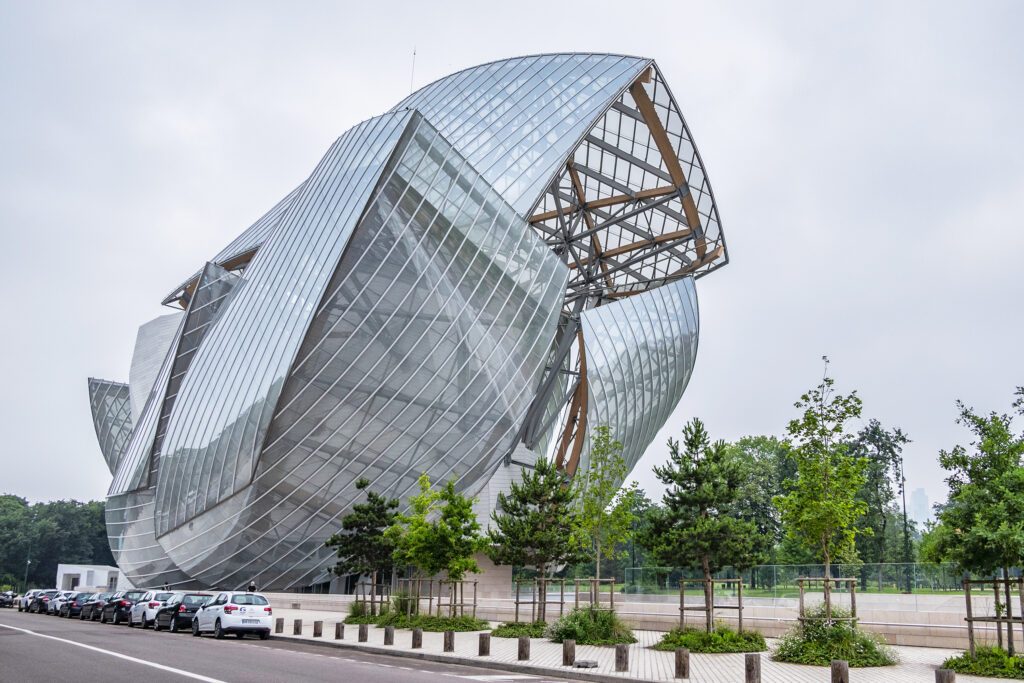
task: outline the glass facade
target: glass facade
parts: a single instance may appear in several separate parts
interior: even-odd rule
[[[354,482],[366,476],[376,490],[407,502],[422,472],[439,482],[451,479],[462,493],[494,497],[508,477],[509,460],[529,462],[576,437],[574,461],[586,464],[587,425],[610,425],[632,468],[675,406],[692,372],[699,333],[695,279],[727,261],[714,203],[688,129],[652,60],[618,55],[560,54],[510,59],[458,72],[418,90],[386,114],[362,122],[337,139],[310,177],[163,300],[184,310],[141,327],[128,386],[89,380],[97,437],[114,475],[108,499],[108,532],[117,563],[135,584],[234,589],[254,581],[267,590],[295,588],[323,580],[333,558],[323,545],[359,495]]]

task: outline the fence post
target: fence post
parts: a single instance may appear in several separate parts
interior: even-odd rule
[[[342,621],[335,624],[335,634],[334,636],[335,640],[344,640],[344,629],[345,625]]]
[[[954,671],[947,669],[937,669],[935,672],[935,683],[955,683],[956,680]]]
[[[576,643],[574,639],[563,639],[562,666],[573,666],[575,662],[575,649]]]
[[[444,632],[443,641],[443,652],[454,652],[454,642],[455,636],[454,631],[449,630]]]
[[[293,635],[301,635],[302,631],[302,619],[294,619],[293,624]]]
[[[618,672],[625,672],[629,670],[629,646],[626,644],[617,644],[615,652],[615,670]]]
[[[394,626],[392,625],[385,626],[384,639],[384,645],[394,645]]]
[[[530,638],[527,636],[520,636],[518,640],[518,661],[530,660]]]
[[[478,656],[484,657],[486,656],[490,656],[491,634],[489,633],[479,633]]]
[[[322,637],[323,621],[314,621],[313,628],[313,637],[316,638]]]
[[[367,642],[368,638],[368,624],[359,624],[358,631],[358,642]]]
[[[759,654],[755,653],[747,653],[745,656],[745,683],[761,683],[761,659]]]
[[[421,628],[414,628],[412,631],[412,641],[411,645],[412,649],[418,649],[422,648],[422,640],[423,632]]]
[[[283,617],[278,617],[275,621],[275,633],[280,634],[284,632],[284,623],[285,621]]]
[[[677,648],[675,651],[675,677],[681,679],[688,679],[690,667],[689,664],[689,650],[686,648]]]
[[[831,665],[831,683],[849,683],[849,679],[848,662],[844,660],[832,660]]]

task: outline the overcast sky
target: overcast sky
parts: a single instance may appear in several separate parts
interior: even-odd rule
[[[718,201],[732,263],[698,283],[702,326],[697,368],[680,406],[633,474],[654,493],[658,491],[649,467],[665,459],[664,441],[692,416],[702,416],[714,437],[783,433],[799,394],[817,382],[826,353],[841,390],[859,389],[868,416],[903,428],[913,440],[907,452],[909,489],[924,487],[933,502],[946,496],[936,453],[968,437],[954,422],[957,397],[983,410],[1007,410],[1015,385],[1024,384],[1024,318],[1021,314],[1024,250],[1024,2],[683,3],[527,2],[190,3],[0,2],[0,282],[5,293],[0,341],[0,490],[38,499],[103,497],[110,481],[91,427],[86,377],[126,381],[137,326],[162,313],[161,298],[308,175],[334,139],[355,123],[384,111],[409,93],[414,45],[416,88],[457,69],[496,59],[539,52],[594,51],[655,57],[677,97],[701,151]]]

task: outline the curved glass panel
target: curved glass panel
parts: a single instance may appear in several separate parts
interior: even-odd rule
[[[117,566],[136,587],[154,586],[166,583],[173,586],[190,585],[195,583],[171,561],[157,541],[154,532],[153,518],[154,504],[154,489],[147,489],[108,497],[105,510],[105,516],[108,539]]]
[[[95,430],[100,448],[111,474],[115,473],[118,464],[123,455],[132,430],[132,421],[129,386],[125,384],[90,378],[88,382],[91,409]]]
[[[175,339],[183,316],[181,311],[158,317],[139,327],[129,370],[129,388],[131,400],[131,411],[133,423],[137,424],[140,420],[142,413],[163,363]]]

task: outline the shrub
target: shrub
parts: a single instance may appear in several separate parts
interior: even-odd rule
[[[851,667],[887,666],[898,662],[897,654],[878,636],[858,629],[853,621],[824,620],[825,609],[822,605],[807,612],[809,619],[800,623],[782,638],[773,655],[773,660],[791,663],[828,666],[833,659],[846,660]],[[850,612],[839,608],[832,608],[832,616],[838,619],[850,616]]]
[[[493,637],[506,638],[517,638],[521,636],[528,636],[532,638],[543,638],[548,625],[546,622],[518,623],[503,623],[492,631]]]
[[[1024,679],[1024,656],[1011,656],[1004,650],[997,647],[981,647],[976,650],[976,654],[973,658],[966,652],[958,656],[947,659],[942,666],[963,674],[1001,678],[1018,679]]]
[[[374,624],[384,616],[388,614],[388,606],[385,604],[379,606],[379,615],[371,615],[369,612],[369,602],[353,601],[348,605],[348,615],[344,622],[348,624]]]
[[[419,610],[416,601],[412,595],[404,591],[393,593],[391,600],[393,611],[400,614],[415,613]]]
[[[581,645],[609,645],[637,642],[633,633],[618,617],[613,611],[589,607],[575,609],[548,626],[544,635],[555,642],[562,642],[566,639],[572,639]]]
[[[403,613],[393,611],[377,618],[371,622],[380,627],[389,625],[401,629],[420,628],[425,631],[433,632],[454,631],[485,631],[490,629],[489,622],[468,616],[446,617],[437,616],[413,615],[409,616]]]
[[[653,647],[657,650],[672,651],[678,648],[684,647],[695,653],[715,653],[760,652],[767,649],[764,637],[759,633],[751,631],[738,632],[724,625],[718,625],[715,630],[710,633],[697,628],[675,629],[664,635],[660,642]]]

